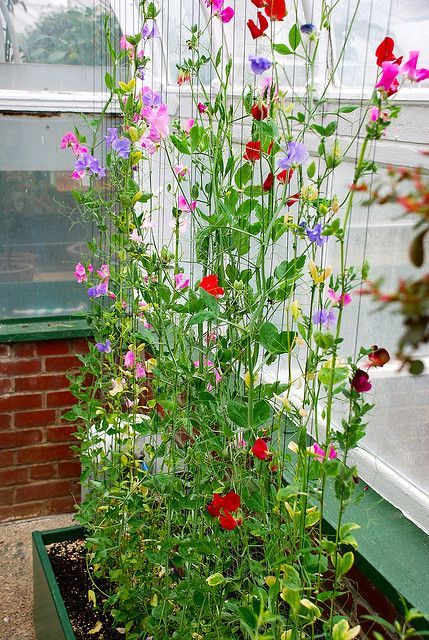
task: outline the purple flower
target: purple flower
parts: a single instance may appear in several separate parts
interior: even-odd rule
[[[127,138],[116,138],[112,143],[112,149],[115,150],[120,158],[126,159],[129,157],[131,149],[131,141]]]
[[[288,169],[292,167],[292,165],[302,165],[307,161],[309,157],[309,153],[305,145],[301,143],[294,141],[288,142],[288,146],[286,152],[285,150],[286,156],[278,160],[278,166],[282,169]]]
[[[312,230],[309,226],[305,230],[308,237],[311,242],[315,242],[318,247],[322,246],[328,241],[328,237],[321,235],[322,231],[322,227],[321,223],[317,223]]]
[[[301,33],[306,34],[311,34],[315,31],[316,27],[311,23],[307,23],[302,25],[301,25],[300,29]]]
[[[110,340],[106,339],[105,343],[96,343],[96,345],[95,345],[98,351],[104,353],[109,353],[113,350],[111,348],[111,344]]]
[[[108,293],[108,284],[107,282],[103,282],[98,285],[95,286],[88,289],[87,294],[90,298],[97,298]]]
[[[106,176],[106,170],[100,166],[99,160],[94,157],[89,153],[85,153],[83,156],[78,158],[75,163],[75,170],[78,172],[85,172],[87,171],[91,174],[96,175],[99,179]]]
[[[141,31],[142,37],[145,38],[153,38],[158,37],[159,33],[155,21],[149,21],[144,24],[144,25]]]
[[[146,106],[152,107],[161,105],[161,96],[149,86],[144,86],[141,91],[141,95],[142,103]]]
[[[111,127],[107,129],[108,133],[104,137],[105,142],[106,144],[106,148],[109,149],[111,148],[112,144],[118,137],[118,129],[115,127]]]
[[[271,61],[264,57],[249,56],[249,60],[251,63],[251,69],[254,74],[259,75],[263,73],[269,69],[272,65]]]
[[[312,319],[313,324],[317,325],[321,325],[328,329],[330,324],[335,324],[336,320],[336,316],[333,310],[322,309],[317,311],[313,314]]]

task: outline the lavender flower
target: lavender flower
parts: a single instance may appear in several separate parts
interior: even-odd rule
[[[328,236],[322,236],[321,234],[323,230],[321,223],[317,223],[312,230],[308,225],[305,230],[308,237],[311,242],[315,242],[318,247],[323,246],[328,240]]]
[[[120,158],[126,159],[129,157],[131,149],[131,141],[127,138],[116,138],[112,143],[112,149],[115,150]]]
[[[249,56],[249,60],[251,63],[251,69],[254,74],[259,75],[263,73],[269,69],[272,65],[271,61],[264,57]]]
[[[282,169],[288,169],[292,167],[292,165],[300,165],[305,164],[309,157],[309,153],[305,145],[296,141],[292,141],[288,143],[288,146],[286,152],[285,150],[286,156],[278,160],[278,166]]]
[[[108,134],[104,136],[104,138],[106,145],[106,149],[110,149],[113,143],[118,137],[118,129],[115,127],[111,127],[107,129]]]
[[[336,320],[336,316],[334,310],[320,309],[313,314],[312,319],[313,324],[317,325],[321,325],[328,329],[331,324],[335,324]]]
[[[141,91],[141,96],[142,102],[145,106],[152,107],[156,106],[156,107],[160,106],[162,101],[160,95],[149,86],[144,86]]]
[[[111,344],[110,340],[106,339],[105,343],[96,343],[96,345],[95,345],[98,351],[102,353],[109,353],[113,350],[111,348]]]
[[[154,38],[159,36],[159,33],[155,21],[149,21],[144,24],[144,25],[141,31],[142,37],[145,38]]]
[[[107,294],[108,292],[108,285],[107,281],[106,281],[88,289],[87,294],[90,298],[97,298]]]

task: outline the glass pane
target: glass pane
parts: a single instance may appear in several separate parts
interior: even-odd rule
[[[0,87],[8,89],[43,90],[62,90],[97,91],[101,89],[108,59],[103,31],[103,24],[106,13],[102,3],[98,6],[91,0],[12,0],[0,4]],[[109,10],[113,41],[118,42],[120,30],[115,14]]]
[[[395,40],[395,54],[406,57],[410,50],[418,50],[422,51],[418,66],[429,67],[429,61],[427,43],[427,34],[429,27],[429,4],[427,0],[408,0],[404,4],[403,0],[341,0],[344,10],[335,12],[334,39],[337,52],[341,50],[345,35],[354,18],[353,36],[347,45],[344,60],[339,71],[338,83],[344,86],[357,87],[372,86],[375,81],[377,69],[374,63],[375,59],[375,50],[379,43],[388,35]]]
[[[65,315],[84,310],[86,305],[85,290],[75,282],[73,275],[75,265],[85,252],[85,244],[93,235],[91,222],[83,221],[71,193],[76,184],[70,178],[74,158],[70,150],[59,149],[62,135],[76,125],[83,130],[78,117],[63,116],[55,117],[25,117],[9,116],[0,118],[0,138],[2,142],[0,161],[0,318],[9,318]]]

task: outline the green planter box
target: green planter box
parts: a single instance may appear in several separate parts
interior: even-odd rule
[[[42,532],[36,531],[32,533],[33,547],[33,582],[34,604],[34,623],[37,640],[76,640],[46,549],[46,546],[56,542],[74,541],[83,537],[84,531],[80,525]]]

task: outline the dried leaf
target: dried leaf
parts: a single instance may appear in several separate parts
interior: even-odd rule
[[[97,633],[101,630],[102,626],[102,622],[98,621],[97,622],[93,628],[88,631],[89,632],[87,633],[92,635]]]

